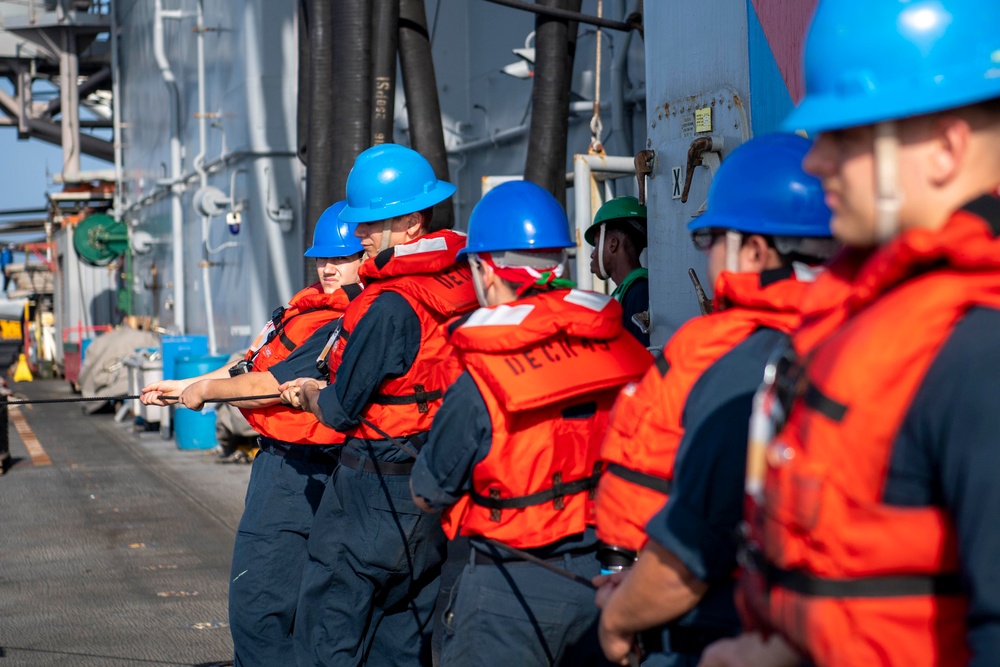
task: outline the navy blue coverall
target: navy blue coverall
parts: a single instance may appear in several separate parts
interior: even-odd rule
[[[341,464],[322,498],[308,546],[310,555],[302,577],[295,640],[299,665],[430,665],[431,623],[446,539],[436,518],[422,513],[410,496],[408,471],[414,459],[388,440],[346,440]],[[325,424],[342,432],[356,425],[359,414],[385,379],[405,375],[419,352],[421,333],[419,317],[402,295],[389,291],[379,294],[349,336],[334,384],[321,391],[318,401]],[[347,460],[358,462],[349,468]]]

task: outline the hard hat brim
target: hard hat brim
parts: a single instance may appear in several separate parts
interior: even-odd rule
[[[451,197],[456,191],[456,186],[446,181],[438,180],[434,188],[410,199],[382,204],[377,207],[352,207],[349,202],[339,214],[340,220],[350,223],[364,223],[375,222],[410,214],[424,210],[444,201]]]

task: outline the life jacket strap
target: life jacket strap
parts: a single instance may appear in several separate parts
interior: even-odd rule
[[[439,400],[443,398],[443,392],[439,390],[426,391],[424,385],[420,384],[414,386],[414,393],[403,395],[389,395],[377,393],[371,397],[370,402],[379,405],[402,405],[417,404],[419,413],[427,413],[429,410],[429,402]]]
[[[637,485],[665,495],[670,495],[673,481],[656,476],[631,469],[616,463],[608,463],[607,472],[615,476]]]
[[[472,490],[470,496],[473,503],[491,510],[490,520],[500,522],[500,511],[507,509],[521,509],[553,502],[555,509],[560,510],[565,508],[565,496],[591,491],[596,488],[600,475],[599,466],[595,466],[595,471],[586,477],[564,483],[561,472],[555,473],[552,478],[554,484],[551,488],[530,494],[508,498],[501,498],[499,489],[491,488],[487,497]]]

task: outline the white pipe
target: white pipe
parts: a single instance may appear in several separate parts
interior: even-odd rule
[[[204,167],[205,156],[207,151],[207,127],[205,93],[204,18],[204,0],[198,0],[196,26],[197,52],[199,145],[199,152],[194,159],[194,167],[198,174],[201,188],[208,187],[208,174]],[[201,224],[203,251],[203,257],[200,263],[206,316],[209,354],[217,355],[217,341],[211,280],[209,249],[209,229],[210,219],[207,215],[201,214]]]
[[[181,173],[182,152],[180,134],[180,100],[177,82],[165,53],[163,21],[168,18],[179,18],[180,12],[167,12],[163,10],[162,0],[155,0],[155,10],[153,28],[153,45],[154,57],[162,77],[170,92],[172,104],[172,125],[170,141],[170,160],[171,178],[174,184],[170,188],[172,193],[171,210],[172,256],[174,311],[174,325],[180,334],[186,333],[185,270],[184,265],[183,230],[183,215],[181,195],[184,188],[177,183]]]
[[[574,214],[577,247],[576,256],[576,282],[579,288],[589,290],[593,289],[593,277],[590,271],[590,251],[592,247],[585,241],[584,232],[592,222],[593,214],[590,183],[592,172],[626,175],[633,175],[635,171],[634,158],[630,157],[577,154],[574,157]]]

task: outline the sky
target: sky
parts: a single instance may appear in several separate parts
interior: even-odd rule
[[[0,126],[0,212],[17,209],[44,208],[47,204],[46,193],[57,191],[63,186],[53,184],[53,175],[62,172],[62,148],[37,139],[18,140],[16,127]],[[83,155],[81,159],[81,170],[109,169],[112,164]],[[34,240],[39,235],[7,234],[0,233],[0,243]],[[20,220],[44,218],[42,214],[34,215],[0,216],[0,223]],[[9,86],[3,86],[9,92]]]

